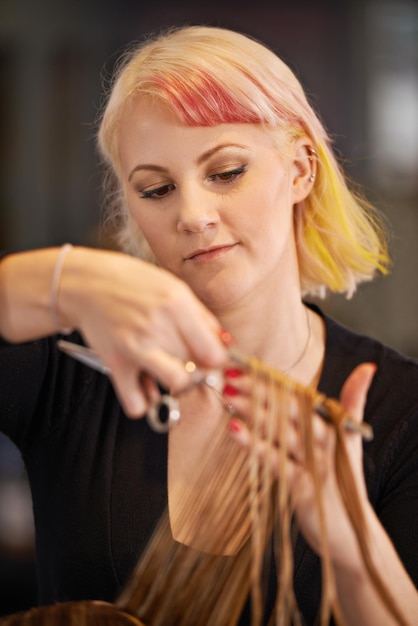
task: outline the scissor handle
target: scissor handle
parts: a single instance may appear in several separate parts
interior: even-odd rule
[[[158,402],[152,405],[149,410],[146,418],[149,424],[154,431],[160,433],[167,433],[173,425],[179,421],[180,415],[178,400],[169,394],[162,394]]]

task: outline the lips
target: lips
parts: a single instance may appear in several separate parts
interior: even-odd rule
[[[215,259],[220,257],[232,250],[237,244],[233,243],[234,244],[229,244],[221,245],[203,249],[197,249],[185,257],[185,261],[207,261]]]

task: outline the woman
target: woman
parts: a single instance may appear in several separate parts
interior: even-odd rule
[[[157,394],[156,380],[176,393],[191,382],[183,362],[193,360],[200,368],[227,367],[228,359],[222,328],[232,334],[234,346],[330,396],[338,397],[355,420],[371,422],[376,436],[362,451],[359,435],[347,433],[347,446],[360,497],[373,559],[402,606],[407,623],[413,623],[418,607],[418,546],[416,520],[418,512],[417,397],[418,365],[371,339],[350,333],[301,299],[309,294],[324,294],[327,289],[352,295],[359,283],[387,270],[388,260],[383,233],[371,208],[349,188],[332,152],[329,139],[292,72],[271,51],[248,37],[224,29],[186,26],[149,40],[128,55],[116,75],[100,124],[99,147],[105,161],[122,249],[147,261],[118,253],[75,248],[41,250],[7,256],[0,264],[2,361],[1,427],[22,449],[32,487],[37,537],[41,603],[88,598],[113,600],[144,548],[167,502],[173,512],[180,492],[191,481],[222,414],[222,403],[232,404],[242,417],[230,420],[231,435],[244,448],[250,444],[248,380],[238,368],[226,368],[222,402],[212,389],[200,386],[179,397],[181,421],[168,437],[152,433],[144,420],[126,420],[144,414]],[[329,544],[341,609],[347,624],[394,624],[370,581],[338,493],[332,459],[334,432],[315,417],[315,443],[329,528]],[[319,606],[320,584],[318,519],[313,504],[313,488],[295,439],[290,441],[287,471],[301,534],[295,553],[295,592],[305,623],[314,623]],[[112,382],[58,352],[54,332],[73,328],[95,349],[111,373]],[[268,461],[277,474],[274,454]]]

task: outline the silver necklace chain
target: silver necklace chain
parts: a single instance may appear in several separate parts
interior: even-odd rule
[[[306,342],[301,353],[293,364],[283,371],[283,374],[287,374],[297,366],[302,360],[305,356],[307,352],[311,337],[311,327],[309,313],[308,308],[305,306],[308,334]]]

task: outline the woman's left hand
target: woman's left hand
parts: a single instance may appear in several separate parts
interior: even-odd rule
[[[335,428],[326,423],[317,415],[312,414],[313,425],[314,457],[321,485],[323,507],[328,533],[328,543],[332,560],[336,564],[342,564],[346,567],[351,563],[355,568],[358,563],[359,553],[355,536],[338,488],[335,467],[335,455],[336,435]],[[291,415],[286,434],[286,460],[285,469],[289,492],[300,529],[306,540],[317,553],[321,554],[321,534],[313,478],[305,463],[304,452],[300,436],[301,431],[297,415]],[[236,441],[245,447],[255,444],[262,463],[268,462],[275,477],[280,481],[280,441],[276,440],[273,446],[268,446],[260,436],[256,441],[251,430],[252,415],[251,384],[250,377],[245,374],[237,376],[235,371],[227,372],[224,393],[225,402],[234,406],[241,419],[233,417],[230,423],[231,434]],[[365,363],[357,367],[346,380],[340,396],[340,402],[352,419],[361,423],[368,390],[376,369],[375,364]],[[368,501],[362,465],[362,442],[360,434],[347,431],[345,435],[346,447],[360,501],[367,507]]]

